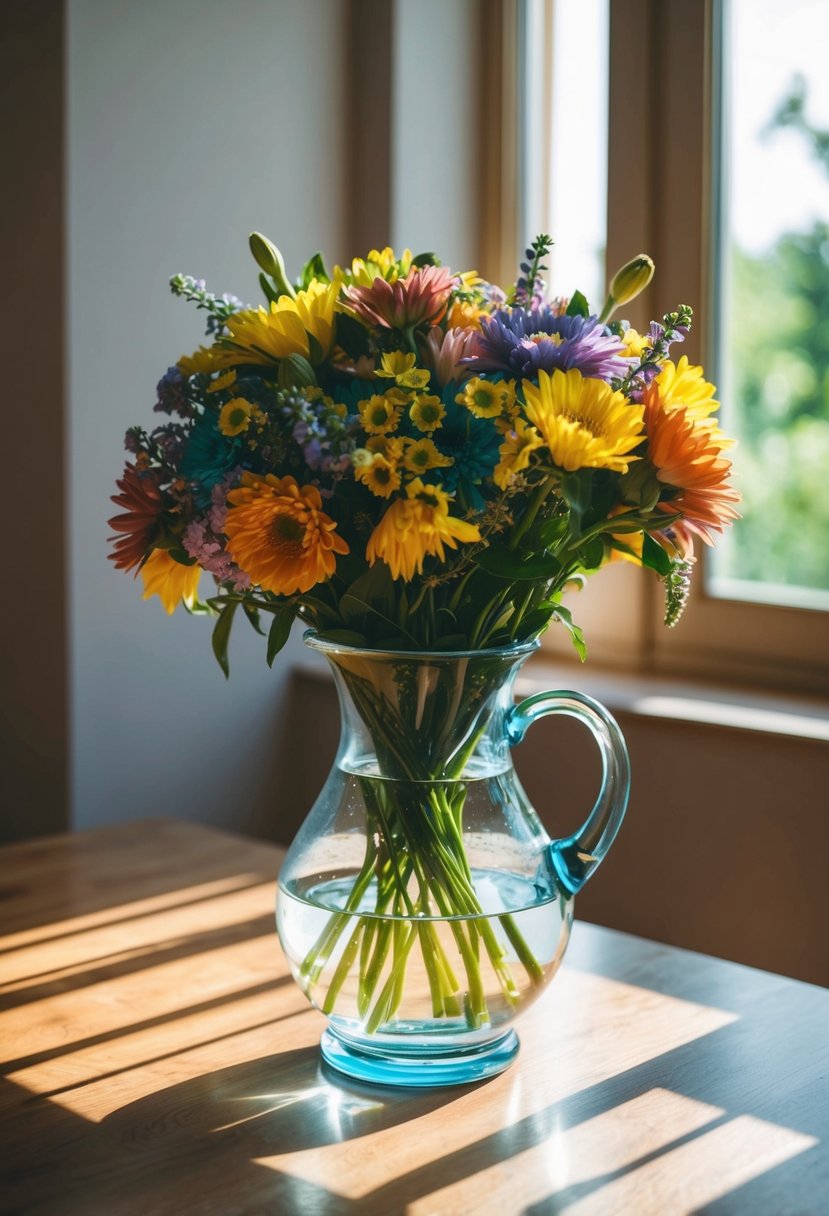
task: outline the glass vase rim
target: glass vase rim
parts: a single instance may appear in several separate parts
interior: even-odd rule
[[[402,662],[416,660],[457,660],[477,658],[515,658],[527,656],[538,650],[541,644],[539,639],[505,646],[474,649],[448,650],[433,650],[421,649],[403,650],[385,647],[359,646],[341,642],[330,641],[321,636],[318,630],[308,628],[303,635],[303,643],[311,649],[326,655],[365,655],[373,657],[398,660]]]

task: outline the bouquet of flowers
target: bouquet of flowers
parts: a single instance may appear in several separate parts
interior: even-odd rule
[[[376,251],[330,271],[316,253],[292,283],[276,246],[257,233],[250,241],[266,303],[253,308],[178,274],[171,289],[206,313],[209,344],[178,360],[158,382],[156,410],[170,420],[126,432],[130,460],[118,485],[114,563],[141,574],[145,596],[215,618],[212,649],[227,675],[230,625],[240,615],[266,637],[270,665],[300,617],[324,644],[348,652],[339,673],[372,743],[373,767],[350,770],[358,795],[342,794],[342,807],[362,806],[365,854],[348,883],[322,899],[323,919],[313,944],[298,946],[291,961],[308,995],[328,1013],[348,998],[350,1015],[372,1034],[396,1018],[416,955],[435,1018],[463,1018],[473,1030],[494,1022],[497,1004],[514,1009],[550,975],[560,954],[540,959],[508,911],[488,920],[464,836],[471,813],[467,775],[495,712],[506,713],[499,689],[520,648],[536,640],[552,620],[561,623],[584,658],[583,636],[561,599],[566,589],[618,558],[650,568],[666,584],[668,625],[677,622],[687,595],[695,537],[707,543],[736,516],[726,438],[717,425],[715,391],[698,367],[668,354],[687,335],[692,311],[684,305],[639,333],[612,315],[650,282],[654,264],[642,255],[617,272],[598,315],[579,291],[570,298],[547,298],[543,277],[551,240],[540,235],[526,252],[516,284],[505,292],[472,272],[453,273],[433,255]],[[489,805],[493,815],[521,800],[496,779]],[[198,598],[204,573],[215,582],[211,596]],[[573,865],[596,865],[589,851],[574,857]],[[526,839],[540,841],[544,829],[529,824]]]
[[[564,590],[613,560],[624,559],[652,569],[666,584],[668,625],[678,620],[687,596],[695,536],[706,543],[736,516],[727,438],[717,426],[715,389],[684,356],[674,363],[668,351],[688,334],[692,310],[683,305],[641,334],[611,315],[646,286],[654,270],[649,257],[637,257],[615,276],[599,316],[581,294],[547,300],[542,276],[551,241],[540,235],[528,250],[516,283],[507,293],[471,272],[453,273],[432,254],[397,256],[388,248],[329,271],[318,252],[291,283],[277,247],[256,233],[249,239],[266,303],[253,308],[181,274],[171,280],[172,291],[206,312],[209,342],[168,369],[158,384],[156,411],[172,419],[150,429],[132,426],[125,437],[131,457],[117,486],[113,560],[119,569],[141,572],[145,598],[157,593],[166,609],[215,614],[214,651],[226,673],[230,629],[238,609],[259,632],[267,618],[267,660],[271,664],[298,616],[330,640],[398,650],[471,650],[536,639],[553,619],[566,627],[583,658],[584,638],[561,599]],[[202,573],[215,580],[214,595],[198,599]]]

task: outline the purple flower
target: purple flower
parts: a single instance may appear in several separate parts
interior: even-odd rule
[[[624,375],[629,369],[631,361],[618,357],[624,348],[618,337],[607,331],[594,315],[589,317],[558,315],[552,306],[546,305],[538,308],[501,310],[481,319],[480,353],[464,361],[473,372],[502,372],[527,378],[537,378],[539,372],[577,368],[585,376],[608,380]]]
[[[188,399],[187,392],[188,382],[179,369],[174,366],[169,368],[157,385],[157,402],[154,408],[155,412],[160,412],[170,415],[175,413],[184,418],[192,417],[193,412],[192,407]]]

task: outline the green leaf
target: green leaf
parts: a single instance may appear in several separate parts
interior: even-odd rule
[[[322,346],[316,337],[311,333],[307,331],[307,336],[309,348],[309,356],[311,364],[318,365],[322,363],[325,357],[325,352]]]
[[[336,333],[336,344],[342,346],[353,358],[369,353],[369,330],[355,318],[345,313],[335,313]]]
[[[645,532],[643,540],[642,561],[643,566],[655,570],[661,577],[665,577],[672,572],[672,564],[671,559],[663,547]]]
[[[521,580],[543,581],[554,577],[561,571],[561,563],[552,554],[532,555],[523,555],[502,545],[491,545],[476,556],[476,562],[481,569],[500,578],[512,581]]]
[[[294,606],[292,605],[284,608],[275,615],[268,634],[267,653],[267,666],[272,667],[275,657],[286,643],[290,634],[295,614]]]
[[[604,557],[604,545],[601,536],[594,536],[585,544],[578,549],[577,554],[580,565],[586,570],[593,570],[598,568],[601,564]]]
[[[340,599],[340,612],[344,620],[349,624],[361,622],[368,611],[374,612],[393,623],[396,615],[396,601],[394,591],[394,585],[389,568],[385,563],[377,562],[373,566],[359,576],[350,586]]]
[[[582,662],[586,660],[587,650],[583,632],[579,626],[575,624],[569,610],[559,605],[554,609],[553,617],[561,622],[570,635],[574,647]]]
[[[588,317],[590,314],[589,304],[584,294],[576,290],[571,298],[566,311],[566,316],[575,316]]]
[[[274,288],[269,280],[264,273],[260,273],[258,277],[261,289],[266,297],[270,302],[276,302],[279,298],[279,294]]]
[[[522,546],[528,550],[551,549],[566,535],[568,521],[566,515],[560,515],[553,518],[537,522],[531,526],[522,538]]]
[[[265,636],[265,631],[261,628],[259,613],[259,609],[255,606],[243,601],[243,609],[246,617],[253,628],[260,636]]]
[[[227,679],[229,677],[229,664],[227,650],[234,615],[238,605],[238,601],[231,601],[222,609],[212,634],[212,648],[215,656]]]
[[[525,615],[520,624],[519,634],[521,639],[527,639],[534,638],[546,628],[553,613],[553,607],[537,607]]]
[[[416,268],[421,268],[427,266],[439,266],[441,263],[437,256],[434,252],[428,251],[416,255],[412,260],[412,266]]]
[[[311,281],[315,279],[325,282],[330,282],[330,277],[326,268],[323,256],[321,252],[317,251],[306,263],[300,274],[299,286],[302,290],[307,289]]]
[[[561,486],[561,493],[570,508],[569,530],[571,535],[576,539],[581,533],[582,529],[581,525],[582,517],[590,507],[592,488],[592,475],[590,470],[582,469],[562,477]]]

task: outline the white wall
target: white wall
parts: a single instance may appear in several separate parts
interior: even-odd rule
[[[169,295],[167,278],[179,270],[206,278],[213,289],[256,298],[255,276],[245,240],[250,229],[264,229],[282,247],[291,270],[319,246],[332,258],[342,259],[343,73],[344,4],[339,0],[249,0],[233,5],[217,0],[68,0],[68,192],[70,411],[69,428],[72,778],[74,826],[81,828],[151,814],[168,814],[241,829],[266,832],[279,811],[278,745],[285,677],[299,641],[272,672],[265,665],[264,642],[239,621],[231,645],[232,678],[226,683],[211,654],[208,621],[166,616],[157,599],[143,603],[138,585],[106,561],[110,496],[123,464],[123,432],[130,423],[151,423],[155,383],[168,365],[200,344],[203,315]]]
[[[482,7],[474,0],[395,0],[393,20],[393,57],[392,238],[396,249],[411,248],[413,252],[435,251],[444,263],[455,270],[475,269],[479,234],[475,228],[473,198],[490,183],[479,178],[475,111],[480,82],[477,78],[476,43]]]

